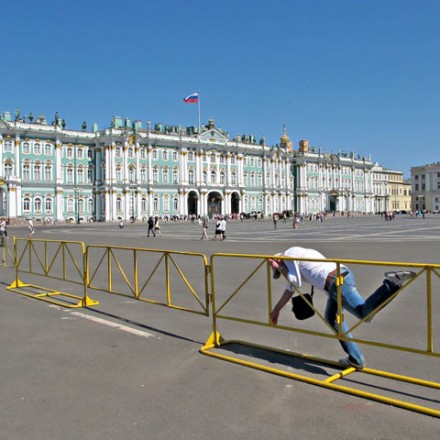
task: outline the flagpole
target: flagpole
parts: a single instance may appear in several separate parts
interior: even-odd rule
[[[201,115],[200,106],[201,108],[200,101],[201,103],[200,95],[200,91],[198,91],[198,122],[199,133],[200,135],[201,125]]]

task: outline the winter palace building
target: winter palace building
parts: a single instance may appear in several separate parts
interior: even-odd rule
[[[308,141],[300,140],[298,149],[294,149],[285,129],[278,145],[266,145],[264,138],[258,141],[251,135],[238,136],[230,140],[228,133],[217,127],[211,118],[206,126],[198,127],[164,126],[159,123],[152,126],[148,120],[144,128],[140,122],[114,116],[109,128],[99,130],[95,123],[91,132],[84,123],[81,130],[67,129],[64,121],[56,114],[53,122],[48,123],[43,115],[35,119],[32,115],[21,117],[18,108],[14,119],[8,111],[0,115],[0,216],[6,217],[12,223],[26,219],[81,222],[94,221],[110,222],[134,218],[139,220],[154,216],[210,216],[257,212],[269,217],[276,212],[289,211],[305,214],[327,211],[340,213],[349,211],[369,214],[392,209],[391,181],[396,177],[402,182],[402,172],[387,170],[365,157],[346,152],[328,153],[309,146]]]

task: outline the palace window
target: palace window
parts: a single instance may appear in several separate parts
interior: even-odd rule
[[[162,159],[165,161],[169,160],[168,159],[168,150],[164,149],[162,152]]]
[[[48,182],[52,180],[52,166],[50,164],[46,164],[45,167],[45,181]]]
[[[41,164],[34,164],[34,181],[41,181]]]
[[[174,197],[173,200],[173,209],[176,213],[179,209],[179,199],[176,197]]]
[[[83,159],[84,157],[84,152],[83,148],[78,148],[77,151],[77,158],[79,159]]]
[[[50,144],[45,144],[45,155],[52,155],[52,145]]]
[[[25,197],[23,200],[23,210],[27,212],[31,211],[30,210],[30,199],[29,197]]]
[[[211,183],[213,184],[217,183],[216,180],[216,172],[217,171],[213,170],[211,172]]]
[[[4,144],[4,152],[13,152],[13,142],[9,141],[6,141]],[[24,151],[24,143],[23,145],[23,153]]]
[[[41,213],[42,204],[41,199],[40,197],[36,197],[34,200],[34,212],[39,213]]]
[[[45,211],[47,212],[51,212],[52,210],[52,199],[50,198],[46,198],[45,201]]]
[[[178,161],[178,155],[177,151],[173,151],[173,161]]]
[[[23,177],[23,181],[30,181],[30,165],[28,164],[23,164],[22,169]]]
[[[116,202],[116,211],[121,212],[122,210],[122,199],[119,197],[117,197]]]
[[[34,146],[34,154],[39,155],[41,154],[41,144],[39,143],[35,143]]]
[[[73,149],[72,147],[68,147],[66,150],[66,158],[71,159],[73,158]]]
[[[30,144],[28,142],[24,142],[23,145],[22,150],[23,154],[30,154]]]
[[[191,169],[189,169],[188,172],[188,180],[189,184],[193,184],[195,183],[194,180],[194,171]]]
[[[162,183],[164,184],[168,184],[169,178],[169,170],[166,166],[162,171]]]
[[[153,183],[158,183],[158,168],[159,167],[155,166],[152,171],[152,173]]]
[[[173,184],[178,184],[179,175],[178,173],[178,169],[176,168],[174,168],[172,174],[172,178]]]

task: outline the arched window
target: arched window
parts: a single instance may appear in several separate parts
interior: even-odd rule
[[[146,210],[147,212],[147,199],[144,197],[142,197],[141,202],[141,210],[145,212]]]
[[[88,212],[89,214],[93,213],[94,209],[93,198],[90,197],[87,201],[88,207]]]
[[[34,181],[38,182],[41,181],[41,164],[39,163],[35,163],[34,166]]]
[[[131,146],[128,150],[128,156],[129,158],[133,158],[134,156],[134,150]]]
[[[140,151],[140,157],[143,159],[147,158],[146,157],[146,149],[144,148],[143,147]]]
[[[170,208],[170,199],[168,194],[165,194],[163,198],[163,209],[165,212],[169,212]]]
[[[67,209],[68,213],[73,213],[74,211],[74,200],[73,198],[69,198],[67,201]]]
[[[152,160],[157,160],[158,158],[158,153],[157,149],[153,149],[152,152]]]
[[[188,180],[189,184],[193,184],[195,183],[194,180],[194,170],[190,169],[188,171]]]
[[[69,165],[66,170],[66,183],[69,184],[73,184],[73,167],[70,165]]]
[[[45,211],[47,212],[51,212],[52,210],[52,198],[49,198],[49,197],[45,199]]]
[[[77,151],[77,158],[79,159],[83,159],[84,157],[84,152],[83,148],[78,148]]]
[[[39,143],[35,143],[34,146],[34,154],[39,155],[41,154],[41,144]]]
[[[23,200],[23,211],[28,212],[30,211],[30,199],[29,197],[25,197]]]
[[[116,202],[116,210],[119,212],[123,211],[122,210],[122,199],[119,197],[117,197]]]
[[[168,159],[168,150],[164,149],[162,152],[162,159],[165,161],[169,160]]]
[[[203,183],[206,184],[207,184],[208,174],[206,170],[204,170],[203,173]]]
[[[174,184],[178,184],[179,175],[178,173],[178,169],[176,168],[174,168],[172,172],[172,183]]]
[[[41,213],[42,206],[42,202],[40,197],[36,197],[34,200],[34,212],[39,213]]]
[[[24,154],[30,154],[30,146],[29,142],[24,142],[22,148],[23,155]]]
[[[153,169],[152,173],[153,183],[158,183],[158,168],[156,165]]]
[[[73,149],[72,147],[68,147],[66,150],[66,158],[70,159],[73,158]]]
[[[46,182],[50,182],[52,179],[52,165],[50,164],[45,164],[44,171],[45,176],[45,180]]]
[[[231,173],[231,183],[234,187],[237,183],[237,179],[235,171]]]
[[[213,170],[211,172],[211,183],[213,184],[217,183],[216,180],[216,172],[217,171]]]
[[[80,166],[77,171],[78,183],[80,184],[84,184],[84,168],[81,166]]]
[[[216,157],[215,153],[212,153],[210,159],[211,163],[216,163]]]
[[[121,182],[122,180],[122,168],[119,164],[116,166],[115,175],[116,182]]]
[[[144,167],[142,167],[140,171],[140,177],[141,183],[145,183],[146,181],[146,168]]]
[[[169,169],[168,167],[164,167],[162,171],[162,183],[164,184],[168,184],[169,182]]]
[[[131,183],[135,183],[135,170],[134,166],[130,166],[128,170],[129,176],[129,182]]]
[[[119,158],[122,157],[122,149],[119,145],[117,148],[116,146],[115,152],[115,156]]]
[[[26,163],[22,165],[22,175],[23,181],[27,181],[26,182],[30,181],[30,165],[27,163]]]
[[[89,166],[87,170],[87,179],[89,184],[93,184],[94,178],[94,170],[93,165],[89,165]]]
[[[226,172],[222,171],[220,173],[220,184],[224,185],[225,183],[225,173]]]
[[[174,197],[173,200],[173,210],[176,212],[180,211],[179,210],[179,201],[178,197]]]
[[[157,195],[155,197],[154,195],[153,202],[153,211],[157,213],[159,209],[159,199]]]

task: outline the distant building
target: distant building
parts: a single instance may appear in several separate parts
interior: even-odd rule
[[[373,174],[373,187],[375,202],[375,213],[395,211],[411,211],[411,182],[403,180],[403,172],[388,169],[383,167],[378,164],[375,164],[372,170]]]
[[[421,166],[411,167],[412,199],[412,207],[413,211],[424,210],[431,212],[440,210],[440,162]]]
[[[0,116],[0,215],[5,216],[12,222],[30,218],[63,222],[81,222],[94,221],[113,222],[133,218],[143,220],[152,215],[175,217],[230,215],[255,212],[268,217],[277,212],[290,211],[306,214],[326,211],[336,213],[354,212],[371,214],[383,210],[392,199],[387,186],[375,185],[375,166],[369,158],[346,152],[333,153],[309,146],[308,141],[302,139],[296,151],[284,128],[279,145],[267,146],[263,137],[258,143],[254,135],[243,135],[230,139],[228,133],[217,127],[212,119],[202,128],[149,124],[144,129],[141,122],[114,116],[109,128],[99,130],[95,123],[91,131],[87,131],[87,123],[82,123],[82,130],[70,130],[57,113],[50,125],[44,115],[21,117],[18,108],[14,118],[7,112]]]

